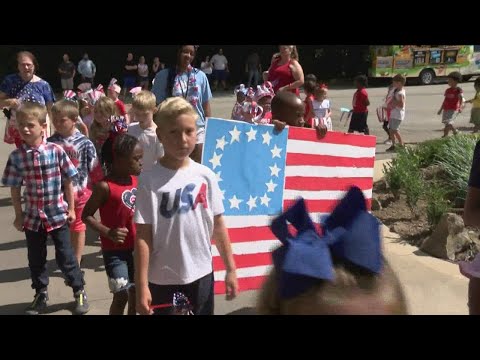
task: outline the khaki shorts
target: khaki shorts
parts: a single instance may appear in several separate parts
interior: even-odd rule
[[[69,78],[71,79],[61,79],[61,83],[63,91],[64,90],[73,90],[74,83],[73,82],[73,78]]]

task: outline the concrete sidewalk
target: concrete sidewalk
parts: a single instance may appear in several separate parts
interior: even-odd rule
[[[384,254],[399,277],[404,289],[409,307],[409,313],[416,315],[468,315],[467,297],[468,293],[468,280],[459,273],[458,265],[439,259],[434,258],[422,252],[417,248],[402,241],[397,234],[392,233],[384,225]]]

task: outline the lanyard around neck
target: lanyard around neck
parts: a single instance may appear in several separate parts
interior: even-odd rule
[[[178,75],[178,79],[179,85],[180,88],[182,93],[182,97],[185,99],[187,99],[189,87],[191,72],[190,70],[187,74],[186,86],[186,90],[184,93],[183,87],[181,82],[181,78],[183,74]]]

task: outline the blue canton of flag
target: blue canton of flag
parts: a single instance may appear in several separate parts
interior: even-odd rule
[[[285,173],[288,127],[280,133],[274,133],[273,125],[256,125],[238,121],[209,118],[207,123],[206,136],[203,151],[203,164],[210,168],[216,175],[223,194],[223,201],[225,209],[225,215],[275,215],[281,212],[283,208],[283,196]]]

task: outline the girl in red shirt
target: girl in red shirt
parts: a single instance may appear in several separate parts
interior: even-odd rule
[[[454,122],[458,114],[461,113],[465,100],[463,96],[463,90],[457,85],[461,80],[461,74],[458,72],[453,72],[448,75],[448,82],[449,88],[445,92],[444,96],[444,100],[439,111],[438,110],[438,115],[443,114],[442,118],[442,122],[445,126],[444,129],[444,133],[443,137],[447,137],[451,130],[456,136],[457,131],[454,127]]]
[[[82,220],[100,234],[102,252],[110,289],[113,294],[113,299],[110,309],[110,315],[123,315],[125,307],[128,301],[128,315],[136,315],[135,304],[133,252],[135,235],[135,226],[133,218],[137,188],[137,178],[142,168],[141,160],[143,156],[143,150],[136,138],[127,134],[117,134],[113,139],[113,135],[102,145],[101,160],[107,171],[106,177],[101,181],[95,184],[92,194],[83,211]],[[100,214],[100,221],[96,220],[94,215],[98,209]]]
[[[355,85],[357,90],[354,94],[352,104],[353,106],[352,115],[348,131],[348,133],[360,132],[366,134],[364,135],[369,135],[369,130],[367,122],[368,114],[368,107],[370,103],[368,95],[366,88],[367,84],[367,77],[363,75],[360,75],[355,78]]]

